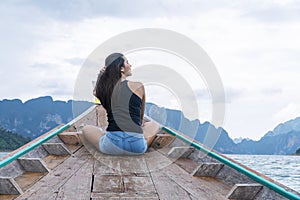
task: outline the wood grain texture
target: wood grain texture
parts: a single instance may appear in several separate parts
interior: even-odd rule
[[[56,199],[89,199],[91,194],[92,179],[93,173],[93,167],[94,159],[91,158],[62,186],[59,189]]]
[[[43,143],[42,145],[46,150],[49,154],[56,155],[62,155],[60,156],[66,155],[70,155],[72,154],[64,143]]]
[[[26,172],[20,176],[16,177],[15,180],[22,190],[25,191],[28,189],[37,182],[44,176],[46,175],[46,173],[36,172]]]
[[[53,169],[66,160],[69,156],[61,156],[53,155],[49,155],[44,158],[43,159],[46,164],[48,168],[52,170]]]
[[[194,177],[188,171],[183,169],[182,166],[186,165],[190,165],[192,163],[187,159],[182,159],[180,162],[181,167],[175,162],[170,162],[170,159],[156,151],[155,160],[155,164],[164,163],[168,163],[170,164],[163,168],[159,168],[159,166],[157,170],[150,170],[150,173],[159,197],[161,199],[226,199],[226,194],[230,191],[230,187],[218,180],[213,178],[208,179],[204,178]],[[153,165],[153,158],[151,155],[150,157],[146,155],[146,161],[149,166]],[[183,167],[187,169],[190,167]],[[175,195],[171,193],[177,194]]]
[[[20,196],[16,199],[48,199],[54,195],[58,196],[57,195],[60,187],[61,187],[80,169],[87,161],[90,157],[90,154],[83,148],[81,148],[75,155],[70,157],[44,177],[37,183],[34,185]]]

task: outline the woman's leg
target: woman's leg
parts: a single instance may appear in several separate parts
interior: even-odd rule
[[[99,127],[88,125],[87,125],[83,127],[82,131],[84,138],[100,151],[99,142],[101,137],[105,135],[105,131],[104,131]]]
[[[147,121],[149,122],[145,122],[142,127],[144,134],[144,136],[147,142],[147,146],[149,147],[156,136],[156,135],[160,129],[160,127],[158,123],[154,121]]]

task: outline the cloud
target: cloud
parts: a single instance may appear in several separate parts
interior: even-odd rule
[[[200,88],[195,90],[195,94],[197,98],[202,99],[211,100],[210,91],[209,93],[208,89]]]
[[[292,103],[300,101],[299,88],[298,84],[300,71],[299,64],[300,40],[298,40],[300,33],[299,3],[295,1],[228,1],[224,0],[212,1],[186,1],[182,0],[146,1],[134,0],[130,1],[92,0],[83,1],[79,0],[69,1],[43,1],[27,0],[25,1],[1,1],[0,6],[1,42],[0,51],[1,79],[0,98],[20,98],[24,100],[39,96],[52,95],[56,98],[67,100],[72,98],[72,93],[80,67],[91,52],[104,41],[122,32],[139,28],[166,28],[183,34],[195,41],[205,50],[215,64],[223,81],[226,97],[228,114],[226,127],[231,136],[235,137],[246,136],[252,138],[257,138],[275,126],[277,122],[286,121],[297,114],[298,105]],[[201,121],[209,120],[211,113],[210,96],[205,86],[205,82],[186,70],[186,64],[158,51],[159,57],[152,54],[142,56],[138,54],[132,55],[132,64],[137,66],[152,63],[165,65],[176,71],[190,84],[201,101],[199,108]],[[148,92],[149,97],[166,106],[178,106],[177,99],[168,94],[163,96],[165,91],[152,90]],[[160,78],[172,79],[161,74],[151,74]],[[184,100],[188,101],[191,96],[187,96]]]
[[[250,18],[267,23],[278,23],[285,22],[298,21],[300,17],[300,9],[299,2],[297,1],[292,0],[284,1],[270,1],[264,0],[266,1],[249,1],[247,6],[245,6],[245,4],[240,5],[244,8],[245,11],[242,17]]]
[[[70,65],[65,64],[53,63],[36,63],[24,68],[22,73],[17,72],[14,76],[6,77],[7,87],[1,87],[1,93],[5,93],[7,98],[22,98],[23,100],[27,100],[34,97],[49,95],[53,96],[54,99],[61,99],[66,100],[71,99],[77,71],[78,71],[78,67]]]
[[[71,64],[72,65],[80,65],[81,66],[84,62],[86,59],[76,57],[72,58],[63,60]]]
[[[21,9],[26,10],[30,9],[39,11],[48,17],[56,20],[71,21],[76,21],[91,18],[103,17],[132,18],[150,18],[178,16],[187,16],[196,15],[200,12],[206,12],[215,9],[233,6],[224,0],[215,0],[214,2],[200,1],[169,0],[162,1],[158,0],[146,1],[148,0],[130,0],[126,1],[118,0],[87,0],[59,1],[61,0],[43,1],[27,0],[22,2],[16,1],[2,2],[2,5],[14,7],[18,6]]]
[[[226,99],[226,103],[231,103],[243,95],[245,95],[244,92],[246,92],[242,89],[238,88],[226,88],[225,91]]]
[[[265,95],[273,95],[271,96],[275,95],[279,95],[283,93],[282,89],[280,88],[267,88],[262,90],[261,89],[261,93]]]
[[[245,95],[245,90],[237,88],[225,88],[224,92],[225,98],[225,102],[226,104],[234,102],[237,98],[238,99],[244,95]],[[211,92],[213,92],[214,91],[210,91],[206,88],[199,88],[194,91],[194,93],[197,98],[202,100],[211,102],[212,101]]]
[[[289,104],[283,107],[277,112],[274,114],[273,118],[278,124],[300,116],[300,104],[294,103],[289,103]]]

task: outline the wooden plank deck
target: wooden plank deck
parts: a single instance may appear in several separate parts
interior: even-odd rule
[[[56,198],[54,199],[90,199],[93,173],[93,165],[94,161],[93,159],[89,159],[69,180],[61,187],[60,187]]]
[[[192,170],[185,166],[191,164],[191,160],[184,159],[174,160],[174,162],[170,162],[172,158],[168,158],[159,152],[155,151],[151,156],[146,159],[152,166],[159,166],[159,163],[165,163],[164,168],[157,168],[153,167],[151,172],[150,172],[157,189],[160,199],[226,199],[226,194],[230,191],[231,187],[228,186],[222,182],[214,178],[206,178],[194,177],[188,172]],[[171,193],[179,193],[175,195]],[[180,167],[184,165],[184,168]]]
[[[67,183],[70,178],[74,176],[79,169],[84,166],[84,165],[91,157],[89,153],[87,152],[85,148],[82,148],[73,155],[75,156],[71,156],[49,173],[45,176],[38,182],[29,189],[21,195],[16,199],[56,199],[61,187],[62,187]],[[80,181],[76,184],[82,184]],[[76,185],[73,186],[76,187]]]
[[[74,154],[61,163],[48,174],[16,199],[91,199],[95,200],[108,199],[159,199],[166,200],[170,199],[174,200],[179,199],[225,199],[231,188],[222,182],[212,178],[193,177],[190,173],[195,165],[191,165],[191,161],[187,159],[183,159],[175,161],[159,152],[151,148],[145,155],[124,157],[125,156],[110,156],[98,153],[93,156],[83,146]]]
[[[133,156],[129,157],[119,156],[107,156],[102,154],[95,162],[94,171],[94,182],[92,190],[92,199],[104,199],[111,198],[130,199],[135,198],[158,199],[158,197],[149,172],[147,164],[145,160],[144,156]]]

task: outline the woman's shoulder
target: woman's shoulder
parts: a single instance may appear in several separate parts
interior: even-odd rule
[[[129,81],[128,82],[128,87],[136,94],[141,98],[143,97],[145,93],[144,86],[141,82]]]
[[[129,88],[130,87],[137,89],[142,87],[143,89],[144,85],[140,82],[134,81],[128,81]]]

